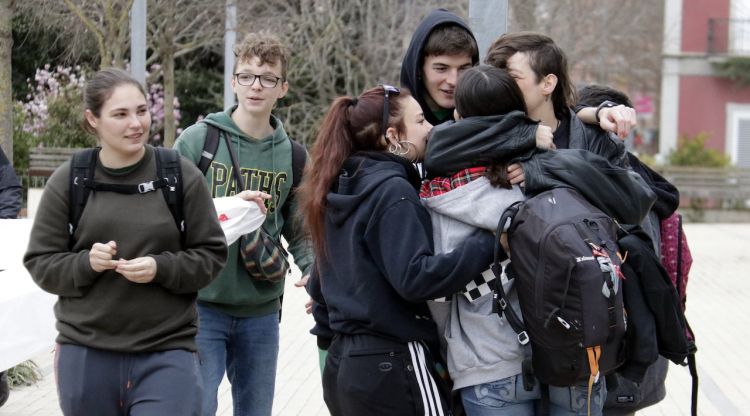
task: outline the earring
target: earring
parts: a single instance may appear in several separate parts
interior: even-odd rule
[[[409,141],[404,140],[406,141],[399,141],[399,146],[403,146],[404,151],[405,149],[404,155],[408,154],[410,150],[408,146],[412,146],[414,148],[414,152],[413,156],[409,159],[411,163],[416,163],[418,155],[417,154],[417,148],[415,144]]]
[[[407,148],[402,145],[403,141],[401,141],[397,143],[399,144],[389,143],[388,148],[388,152],[398,156],[402,156],[402,157],[408,153],[409,149]]]

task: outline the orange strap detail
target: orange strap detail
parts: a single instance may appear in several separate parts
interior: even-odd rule
[[[590,370],[590,374],[588,382],[587,407],[587,412],[588,416],[590,416],[591,392],[592,394],[593,385],[599,375],[599,371],[598,362],[601,356],[601,346],[595,346],[593,347],[588,347],[587,351],[589,362]]]

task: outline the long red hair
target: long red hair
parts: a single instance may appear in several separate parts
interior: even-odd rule
[[[325,222],[326,198],[342,168],[344,161],[351,155],[359,151],[386,151],[387,145],[382,135],[382,124],[384,101],[384,87],[375,87],[364,92],[357,98],[346,96],[335,99],[325,117],[310,152],[310,161],[305,168],[304,179],[298,191],[300,207],[306,228],[312,240],[314,250],[317,258],[322,259],[326,257]],[[411,95],[402,89],[400,95],[389,95],[389,112],[388,127],[395,127],[399,132],[403,132],[403,100]]]

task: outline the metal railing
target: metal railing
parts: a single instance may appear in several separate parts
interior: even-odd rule
[[[708,18],[707,49],[707,53],[711,55],[725,55],[746,56],[750,55],[750,19]]]

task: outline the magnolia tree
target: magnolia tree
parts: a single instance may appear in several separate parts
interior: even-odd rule
[[[21,137],[14,137],[14,142],[26,142],[27,147],[89,147],[95,144],[95,139],[83,130],[83,91],[86,80],[86,72],[80,67],[67,67],[59,66],[52,68],[46,64],[45,67],[37,70],[33,82],[29,80],[32,93],[26,97],[26,101],[17,103],[21,110],[19,128],[15,132]],[[147,100],[152,117],[152,123],[149,138],[152,143],[160,144],[164,121],[164,90],[162,84],[155,81],[160,79],[160,68],[156,64],[149,69],[149,79],[153,80],[147,93]],[[180,121],[179,100],[174,97],[174,119]]]

